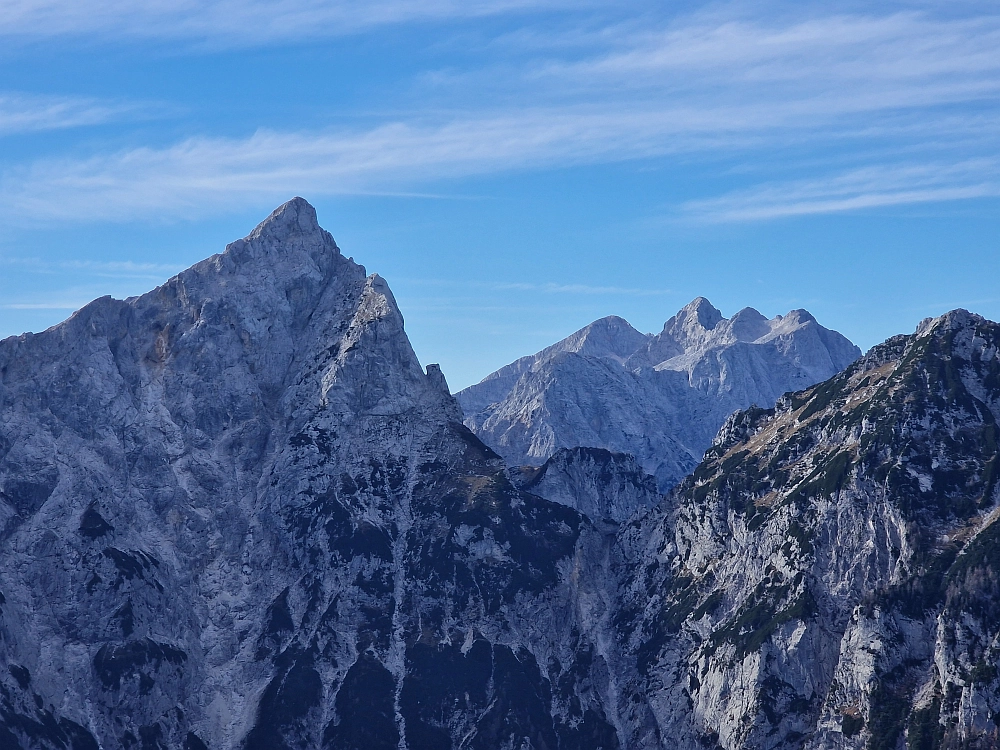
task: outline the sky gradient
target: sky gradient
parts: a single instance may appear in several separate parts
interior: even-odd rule
[[[770,316],[803,306],[865,348],[956,306],[1000,320],[1000,18],[995,3],[783,3],[525,2],[517,0],[376,0],[363,4],[307,0],[166,2],[0,0],[0,337],[45,328],[96,296],[139,294],[246,233],[275,206],[297,194],[309,199],[345,253],[390,281],[421,362],[440,362],[454,390],[515,358],[535,351],[602,315],[619,314],[644,331],[658,331],[666,318],[695,296],[706,296],[727,315],[749,305]]]

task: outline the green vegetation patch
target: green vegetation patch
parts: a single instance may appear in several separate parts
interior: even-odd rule
[[[711,635],[709,649],[712,654],[723,642],[736,646],[736,656],[741,659],[756,651],[783,625],[794,620],[804,621],[815,615],[818,610],[815,601],[807,589],[787,606],[782,606],[792,589],[789,584],[771,586],[768,581],[762,581],[756,588],[753,594],[730,621]]]
[[[798,418],[800,422],[825,409],[833,403],[839,397],[844,395],[844,385],[842,377],[835,377],[818,385],[812,389],[808,403]]]
[[[868,750],[897,750],[899,739],[906,727],[914,685],[912,679],[908,679],[906,667],[901,665],[890,672],[882,675],[871,694],[871,704],[868,723],[870,734]]]
[[[913,541],[914,553],[912,560],[918,572],[907,580],[887,590],[881,598],[886,606],[897,610],[911,619],[920,619],[929,611],[937,609],[944,603],[948,572],[955,560],[959,546],[953,542],[936,549],[929,539],[922,539],[918,533],[914,533],[910,536]]]
[[[944,728],[939,721],[941,706],[941,699],[938,694],[929,706],[921,709],[914,710],[909,720],[907,732],[907,744],[909,750],[940,750],[944,739]]]
[[[967,612],[982,619],[987,625],[993,626],[1000,621],[1000,523],[994,522],[980,533],[955,560],[945,577],[945,606],[953,612]]]
[[[864,726],[864,718],[859,714],[847,714],[843,715],[841,723],[841,731],[844,736],[848,737],[852,737],[858,734]]]
[[[799,486],[786,498],[785,503],[796,504],[805,500],[810,497],[826,496],[831,497],[842,489],[849,477],[854,465],[854,454],[849,451],[844,451],[823,462],[813,470]]]

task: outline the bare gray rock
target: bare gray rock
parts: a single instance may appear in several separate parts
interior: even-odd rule
[[[500,459],[468,431],[438,367],[422,371],[403,331],[403,320],[384,281],[343,256],[306,202],[296,198],[278,209],[248,237],[139,298],[97,300],[54,329],[0,341],[0,746],[7,748],[220,748],[515,747],[529,736],[548,746],[618,747],[616,731],[605,708],[606,663],[589,634],[604,615],[594,570],[605,564],[607,543],[578,512],[514,488]]]
[[[648,702],[662,746],[694,750],[702,747],[828,750],[844,748],[990,748],[998,746],[1000,603],[999,544],[1000,326],[961,310],[922,324],[916,335],[893,338],[829,381],[780,399],[775,408],[743,411],[729,419],[700,466],[663,505],[621,530],[617,549],[625,582],[616,606],[621,641],[636,660],[624,659],[622,669],[637,668],[624,693]],[[648,726],[636,725],[625,746],[650,746]]]
[[[647,473],[655,475],[661,491],[671,488],[693,469],[729,414],[752,405],[771,407],[781,395],[827,379],[857,359],[861,351],[841,335],[820,326],[808,312],[799,309],[770,320],[748,307],[727,320],[705,298],[697,298],[666,322],[660,335],[642,335],[620,318],[604,318],[535,355],[518,360],[457,394],[469,427],[512,464],[541,464],[559,449],[579,446],[596,447],[634,455]]]
[[[31,750],[512,749],[825,750],[835,748],[994,748],[1000,744],[1000,326],[960,310],[922,324],[915,335],[891,339],[827,381],[729,417],[693,474],[662,500],[635,458],[599,448],[561,449],[539,471],[512,470],[468,429],[438,367],[421,368],[406,338],[401,315],[384,281],[343,256],[308,204],[298,198],[281,207],[247,237],[140,298],[97,300],[54,329],[0,341],[0,748]],[[592,379],[683,389],[709,401],[748,386],[717,363],[765,361],[762,372],[809,373],[803,364],[835,349],[803,314],[769,321],[745,312],[727,321],[700,301],[631,353],[615,347],[621,324],[599,326],[539,363],[582,363]],[[544,397],[552,416],[578,420],[570,400],[588,392],[552,387]],[[656,361],[631,380],[617,381],[631,357]],[[717,355],[685,360],[689,345]]]
[[[637,510],[651,508],[661,500],[654,478],[644,472],[633,456],[594,448],[575,448],[559,450],[537,470],[524,470],[522,488],[547,499],[573,508],[594,520],[621,523],[632,517]]]

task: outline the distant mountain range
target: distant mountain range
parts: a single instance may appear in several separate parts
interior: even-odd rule
[[[699,297],[671,317],[658,335],[642,334],[618,316],[603,318],[534,355],[519,359],[455,395],[465,412],[465,424],[510,463],[541,465],[560,448],[595,447],[633,455],[665,492],[696,467],[723,422],[734,411],[754,405],[770,408],[783,393],[808,387],[839,372],[860,356],[860,350],[841,334],[822,327],[806,310],[796,310],[769,320],[750,307],[727,319],[706,299]]]
[[[630,454],[587,445],[557,449],[541,467],[510,467],[466,426],[439,367],[418,364],[387,283],[343,255],[306,201],[296,199],[280,207],[247,237],[138,298],[97,300],[48,331],[0,340],[0,749],[19,750],[986,750],[1000,745],[1000,325],[961,310],[922,322],[913,335],[893,337],[823,382],[781,396],[775,392],[853,357],[857,350],[800,311],[769,322],[747,310],[727,321],[702,299],[686,307],[655,338],[637,334],[616,318],[597,322],[560,350],[512,367],[496,394],[563,377],[553,362],[574,362],[564,378],[604,370],[609,376],[538,391],[553,419],[590,385],[610,384],[567,421],[606,401],[616,405],[606,422],[654,431],[674,391],[664,390],[652,411],[641,398],[663,379],[701,404],[775,398],[774,406],[748,408],[726,418],[698,466],[665,496]],[[636,413],[628,423],[620,384],[632,384]]]

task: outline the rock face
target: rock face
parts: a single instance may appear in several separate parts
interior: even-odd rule
[[[830,380],[729,418],[695,472],[663,499],[634,458],[600,449],[561,450],[538,470],[513,472],[468,429],[438,367],[420,368],[386,283],[342,255],[307,203],[298,198],[283,206],[246,238],[140,298],[95,301],[58,327],[0,342],[0,747],[4,750],[416,750],[448,748],[705,750],[994,748],[1000,745],[1000,326],[960,310],[922,324],[915,335],[893,338]],[[695,318],[674,327],[698,335],[723,325],[700,303]],[[657,336],[638,353],[655,361],[667,345]],[[627,371],[614,357],[561,351]],[[579,349],[608,343],[588,333]],[[652,368],[688,379],[688,371]]]
[[[671,318],[658,336],[642,335],[620,318],[604,318],[531,357],[522,358],[457,394],[471,429],[512,464],[541,464],[558,449],[580,446],[597,447],[634,455],[665,492],[692,470],[729,414],[752,405],[771,407],[783,393],[799,390],[831,377],[856,359],[861,351],[844,337],[819,325],[809,313],[799,309],[769,321],[750,307],[727,319],[705,299],[699,297]]]
[[[560,341],[534,355],[523,357],[489,375],[479,383],[463,390],[457,396],[467,414],[475,414],[502,400],[511,392],[523,375],[534,370],[556,355],[567,353],[610,360],[623,364],[634,353],[647,345],[653,336],[641,333],[620,317],[610,316],[598,320]]]
[[[607,665],[590,633],[602,619],[602,595],[591,591],[608,544],[578,512],[514,488],[500,459],[461,424],[461,414],[438,369],[421,370],[403,331],[403,320],[384,281],[343,256],[300,198],[284,205],[247,237],[140,298],[97,300],[49,331],[0,341],[0,747],[122,750],[170,748],[409,748],[619,747],[606,707]]]
[[[922,324],[915,335],[893,338],[829,381],[781,399],[774,409],[740,412],[727,422],[703,462],[667,503],[621,532],[618,549],[625,580],[615,619],[639,674],[626,693],[648,700],[662,745],[680,748],[975,748],[1000,747],[1000,650],[1000,559],[998,421],[1000,417],[1000,326],[959,310]],[[625,746],[640,746],[648,735],[638,730]]]
[[[555,502],[574,508],[595,521],[605,520],[620,523],[627,521],[638,509],[651,508],[661,500],[654,478],[643,471],[633,456],[594,448],[574,448],[559,450],[535,472],[529,469],[524,472],[524,481],[519,483],[523,489]]]

